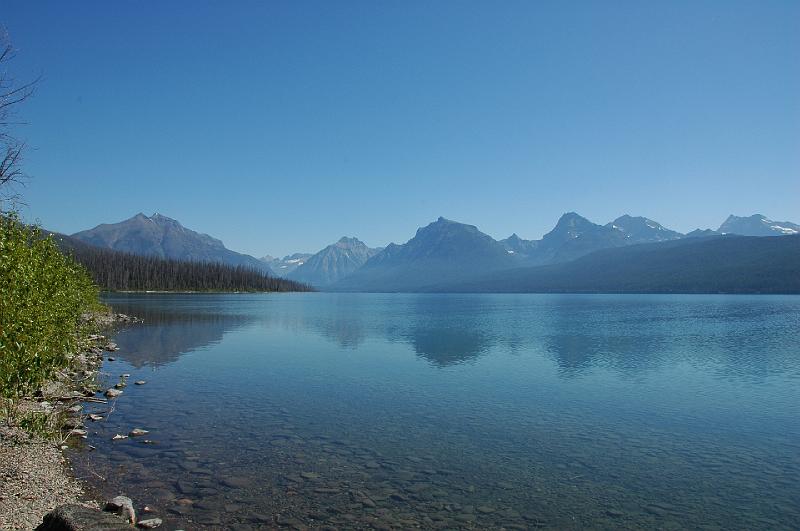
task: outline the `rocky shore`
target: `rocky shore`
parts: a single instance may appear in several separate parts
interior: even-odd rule
[[[118,347],[102,335],[89,335],[83,340],[84,350],[72,356],[70,367],[58,373],[54,379],[41,387],[34,395],[15,402],[16,418],[27,420],[15,423],[5,416],[0,422],[0,529],[48,529],[97,528],[102,525],[102,529],[129,528],[136,518],[128,518],[129,523],[119,517],[101,511],[101,506],[116,514],[128,514],[112,503],[100,504],[75,477],[62,451],[77,438],[85,438],[83,402],[102,402],[108,399],[96,397],[97,392],[102,390],[98,376],[105,352],[114,352]],[[92,322],[102,329],[118,324],[138,322],[137,318],[108,312],[84,315],[84,320]],[[145,526],[158,527],[157,519],[143,522]],[[46,514],[47,522],[43,523]]]

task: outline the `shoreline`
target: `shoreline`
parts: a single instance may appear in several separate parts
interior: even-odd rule
[[[15,425],[6,417],[0,427],[0,529],[34,529],[43,523],[44,517],[58,507],[68,504],[80,507],[83,513],[102,515],[103,499],[91,486],[76,476],[65,450],[87,435],[82,423],[86,420],[83,404],[101,390],[99,377],[105,352],[113,352],[117,346],[104,335],[91,334],[82,338],[83,347],[80,352],[73,354],[71,366],[59,372],[56,377],[42,386],[35,396],[22,398],[16,406],[21,413],[28,413],[47,420],[36,427]],[[116,324],[138,322],[138,319],[110,312],[86,314],[84,320],[93,322],[106,333]]]

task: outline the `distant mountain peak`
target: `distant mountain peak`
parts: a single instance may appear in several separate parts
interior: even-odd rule
[[[306,260],[312,256],[310,253],[293,253],[282,258],[274,257],[270,255],[266,255],[259,259],[265,263],[280,277],[286,277],[296,269],[304,264]]]
[[[678,232],[668,229],[657,222],[651,219],[641,216],[632,216],[628,214],[624,214],[606,225],[606,226],[623,233],[629,243],[644,243],[677,239],[685,236]]]
[[[436,221],[432,222],[425,226],[418,229],[417,233],[429,231],[435,231],[445,229],[461,228],[477,232],[479,231],[476,226],[456,221],[446,218],[440,216]]]
[[[400,290],[426,283],[433,283],[441,276],[448,278],[486,271],[510,268],[520,263],[502,244],[473,226],[439,217],[436,221],[418,229],[415,236],[402,245],[391,244],[366,262],[355,272],[335,285],[335,289],[350,289],[354,285],[359,289]]]
[[[747,236],[772,236],[800,234],[800,225],[787,221],[775,221],[768,218],[762,214],[755,214],[744,217],[729,215],[725,222],[720,225],[718,231],[723,233]]]
[[[117,223],[102,224],[92,229],[75,233],[73,237],[88,244],[141,255],[150,255],[181,260],[212,262],[218,262],[236,266],[243,266],[271,273],[268,266],[254,257],[228,250],[220,240],[184,227],[176,220],[158,213],[149,217],[140,212],[128,219]]]
[[[714,236],[718,236],[721,234],[717,231],[712,229],[699,229],[699,228],[686,233],[685,237],[688,238],[709,237]]]
[[[525,256],[527,256],[534,252],[538,245],[538,241],[525,240],[519,237],[516,233],[513,233],[507,238],[498,242],[503,245],[509,254],[515,254]]]
[[[177,220],[175,219],[156,212],[151,217],[150,215],[149,220],[154,222],[158,224],[166,225],[170,225],[182,228],[184,228],[182,224]]]
[[[336,243],[327,246],[316,254],[302,257],[287,257],[283,260],[288,263],[296,264],[294,269],[288,273],[286,277],[317,286],[326,286],[348,275],[360,267],[371,257],[378,253],[382,249],[372,249],[355,237],[342,236]]]
[[[574,227],[594,225],[591,221],[575,212],[567,212],[561,216],[555,226],[554,230]]]
[[[337,242],[337,244],[341,244],[350,246],[355,245],[366,245],[357,238],[355,237],[342,236]]]
[[[555,226],[544,238],[547,239],[568,237],[571,238],[578,238],[585,230],[589,230],[600,226],[593,223],[586,218],[574,212],[567,212],[561,216]]]

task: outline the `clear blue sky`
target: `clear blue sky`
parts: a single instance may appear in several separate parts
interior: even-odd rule
[[[29,219],[38,218],[45,227],[69,233],[143,213],[160,212],[223,240],[229,248],[257,255],[316,250],[346,234],[374,245],[407,241],[417,228],[441,216],[472,223],[493,236],[541,237],[564,211],[576,211],[602,224],[624,213],[648,216],[676,230],[718,226],[729,213],[766,215],[800,222],[800,1],[573,2],[382,2],[40,2],[0,0],[0,19],[19,51],[12,70],[18,79],[45,76],[36,95],[21,112],[28,125],[18,131],[32,145],[25,164],[33,179],[23,191]]]

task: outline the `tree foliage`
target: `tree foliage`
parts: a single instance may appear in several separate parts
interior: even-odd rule
[[[0,397],[13,398],[26,395],[51,378],[56,370],[66,367],[69,363],[71,354],[77,351],[82,329],[82,314],[99,306],[97,289],[87,271],[61,252],[52,237],[45,237],[39,230],[20,223],[15,214],[0,216],[0,321]]]
[[[310,287],[301,283],[270,276],[261,271],[243,266],[235,266],[213,262],[183,261],[146,255],[139,255],[91,246],[65,236],[59,236],[59,241],[62,248],[89,271],[96,284],[103,290],[114,291],[222,291],[269,292],[311,291]]]

